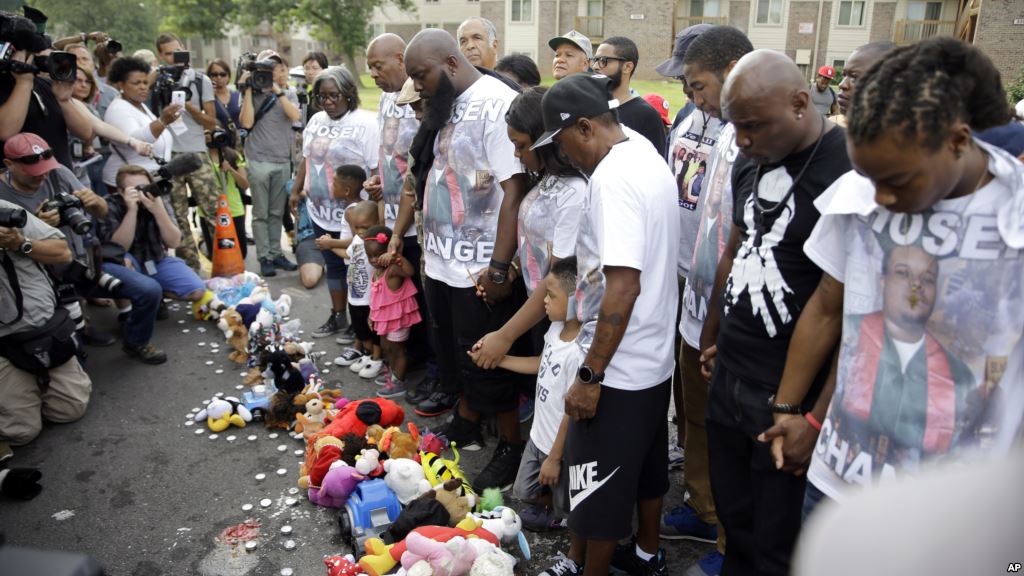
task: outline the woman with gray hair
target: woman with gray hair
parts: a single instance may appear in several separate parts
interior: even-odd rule
[[[326,268],[327,283],[331,298],[332,312],[325,323],[313,332],[313,337],[326,337],[345,330],[349,324],[346,318],[347,288],[345,260],[332,250],[346,248],[353,237],[345,219],[345,210],[354,201],[343,196],[340,187],[333,186],[336,170],[344,166],[349,170],[353,166],[360,168],[366,178],[375,173],[378,167],[380,139],[378,125],[374,114],[359,108],[360,98],[354,77],[345,67],[333,66],[319,73],[313,82],[313,96],[322,110],[311,117],[303,133],[302,152],[291,193],[290,205],[299,222],[298,211],[301,202],[311,221],[316,248],[321,252]],[[351,339],[341,338],[342,343],[352,343]],[[304,255],[297,254],[301,267]],[[301,245],[300,230],[295,240]]]

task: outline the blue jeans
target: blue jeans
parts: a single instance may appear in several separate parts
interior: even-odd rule
[[[807,482],[802,509],[802,523],[805,523],[809,517],[823,500],[829,500],[829,498],[811,482]]]
[[[128,299],[132,302],[132,309],[123,327],[125,344],[135,346],[148,344],[154,332],[156,316],[162,298],[163,290],[156,280],[141,273],[118,264],[103,262],[102,267],[103,271],[121,280],[122,285],[107,296]]]
[[[196,273],[180,258],[167,255],[155,264],[156,272],[150,276],[143,263],[138,262],[136,258],[129,253],[127,257],[132,261],[137,271],[145,274],[157,282],[164,292],[168,292],[179,298],[184,298],[197,291],[205,291],[205,285]]]

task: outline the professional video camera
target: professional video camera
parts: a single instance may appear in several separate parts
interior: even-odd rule
[[[45,56],[35,56],[31,63],[13,60],[14,52],[21,50],[34,54],[49,49],[49,42],[43,34],[39,33],[35,24],[26,18],[0,11],[0,73],[34,73],[47,72],[54,81],[74,82],[77,70],[76,56],[67,52],[55,51]]]
[[[254,94],[261,93],[272,88],[273,84],[273,72],[277,62],[269,59],[258,61],[255,53],[247,52],[241,55],[236,63],[236,75],[235,82],[237,89],[241,92],[247,87],[251,87]],[[245,71],[251,72],[247,82],[240,82],[241,74]]]
[[[50,211],[57,210],[60,217],[60,226],[69,226],[76,234],[83,235],[91,231],[92,227],[92,222],[88,216],[84,213],[84,206],[81,200],[77,197],[66,192],[62,192],[57,194],[54,198],[43,203],[42,208],[45,211]]]
[[[0,226],[11,228],[23,228],[27,223],[27,213],[24,209],[18,208],[0,208]]]
[[[157,94],[161,106],[168,106],[172,100],[172,94],[176,91],[184,92],[186,101],[191,98],[190,86],[195,79],[195,72],[190,67],[190,53],[186,51],[174,51],[173,56],[173,64],[159,66],[157,78],[154,84],[153,91]]]
[[[176,157],[159,168],[156,175],[157,179],[149,184],[137,187],[139,191],[157,197],[169,194],[173,186],[172,182],[173,178],[189,174],[198,170],[203,166],[203,162],[199,155],[192,153],[187,153]]]

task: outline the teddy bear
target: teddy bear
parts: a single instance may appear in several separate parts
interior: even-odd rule
[[[240,315],[235,310],[227,309],[220,317],[217,324],[224,334],[227,342],[233,350],[229,355],[229,359],[234,362],[239,364],[243,364],[247,363],[249,358],[248,349],[249,336],[248,330],[244,324]]]
[[[362,474],[369,477],[378,477],[384,474],[383,465],[380,460],[380,454],[378,450],[372,448],[368,448],[362,450],[355,463],[355,468]]]
[[[339,460],[332,464],[322,481],[319,487],[311,484],[308,489],[308,500],[320,506],[334,508],[343,508],[358,484],[367,478],[359,474],[354,468]]]
[[[206,421],[209,429],[213,432],[220,432],[232,425],[239,427],[243,427],[253,419],[249,410],[235,397],[222,397],[214,396],[206,407],[195,415],[195,422]]]
[[[377,424],[375,424],[368,427],[365,434],[366,442],[368,446],[379,446],[384,433],[384,428]]]
[[[407,426],[410,432],[403,432],[396,426],[386,428],[379,444],[381,450],[387,453],[390,458],[404,458],[413,460],[418,462],[420,458],[418,451],[419,435],[417,427],[410,421]]]
[[[320,398],[312,398],[305,402],[306,413],[296,415],[297,422],[294,428],[295,432],[302,433],[304,438],[308,438],[314,434],[323,430],[325,422],[326,413],[323,402]]]
[[[453,479],[441,484],[436,485],[433,490],[436,498],[448,512],[450,517],[450,523],[453,527],[460,519],[465,518],[467,514],[472,512],[476,504],[477,500],[475,494],[469,493],[462,495],[460,494],[463,484],[462,480],[458,479]]]
[[[406,505],[414,499],[432,488],[426,479],[420,465],[411,459],[403,458],[392,458],[384,461],[385,481],[387,485],[396,495],[401,505]]]

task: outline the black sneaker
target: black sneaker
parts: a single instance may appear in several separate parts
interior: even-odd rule
[[[436,379],[431,379],[425,376],[414,388],[406,392],[405,401],[411,405],[415,406],[427,399],[436,391],[438,383]]]
[[[630,539],[629,543],[617,545],[612,558],[611,567],[633,576],[668,576],[664,549],[659,548],[658,552],[649,560],[643,561],[636,553],[636,536]]]
[[[465,451],[473,452],[481,450],[485,445],[481,432],[479,423],[473,423],[461,417],[457,414],[453,414],[451,421],[441,426],[437,430],[437,434],[445,436],[457,449]]]
[[[330,315],[325,323],[311,333],[314,338],[321,338],[329,336],[342,331],[347,327],[347,320],[344,312],[335,312]]]
[[[162,299],[158,308],[156,316],[156,320],[165,320],[169,318],[169,311],[166,303]]]
[[[279,255],[272,260],[272,265],[277,268],[287,271],[294,271],[298,269],[298,266],[293,262],[289,260],[283,255]]]
[[[472,483],[472,487],[478,494],[482,494],[484,489],[496,487],[504,492],[512,488],[518,472],[525,444],[513,445],[501,440],[488,463]]]
[[[418,415],[426,417],[434,417],[445,413],[452,409],[458,399],[458,395],[441,391],[434,391],[429,397],[416,405],[414,412]]]
[[[91,324],[87,324],[81,334],[83,343],[90,346],[97,347],[106,347],[111,346],[117,342],[117,338],[113,334],[100,330]]]
[[[126,354],[132,357],[137,358],[145,363],[153,365],[161,364],[166,362],[167,358],[166,354],[149,343],[142,345],[132,345],[125,342],[123,349]]]
[[[537,576],[579,576],[583,574],[583,566],[577,564],[562,553],[558,553],[553,559],[554,561],[553,565]]]
[[[260,259],[260,275],[263,277],[272,277],[277,275],[276,269],[275,269],[273,261],[270,259]]]

